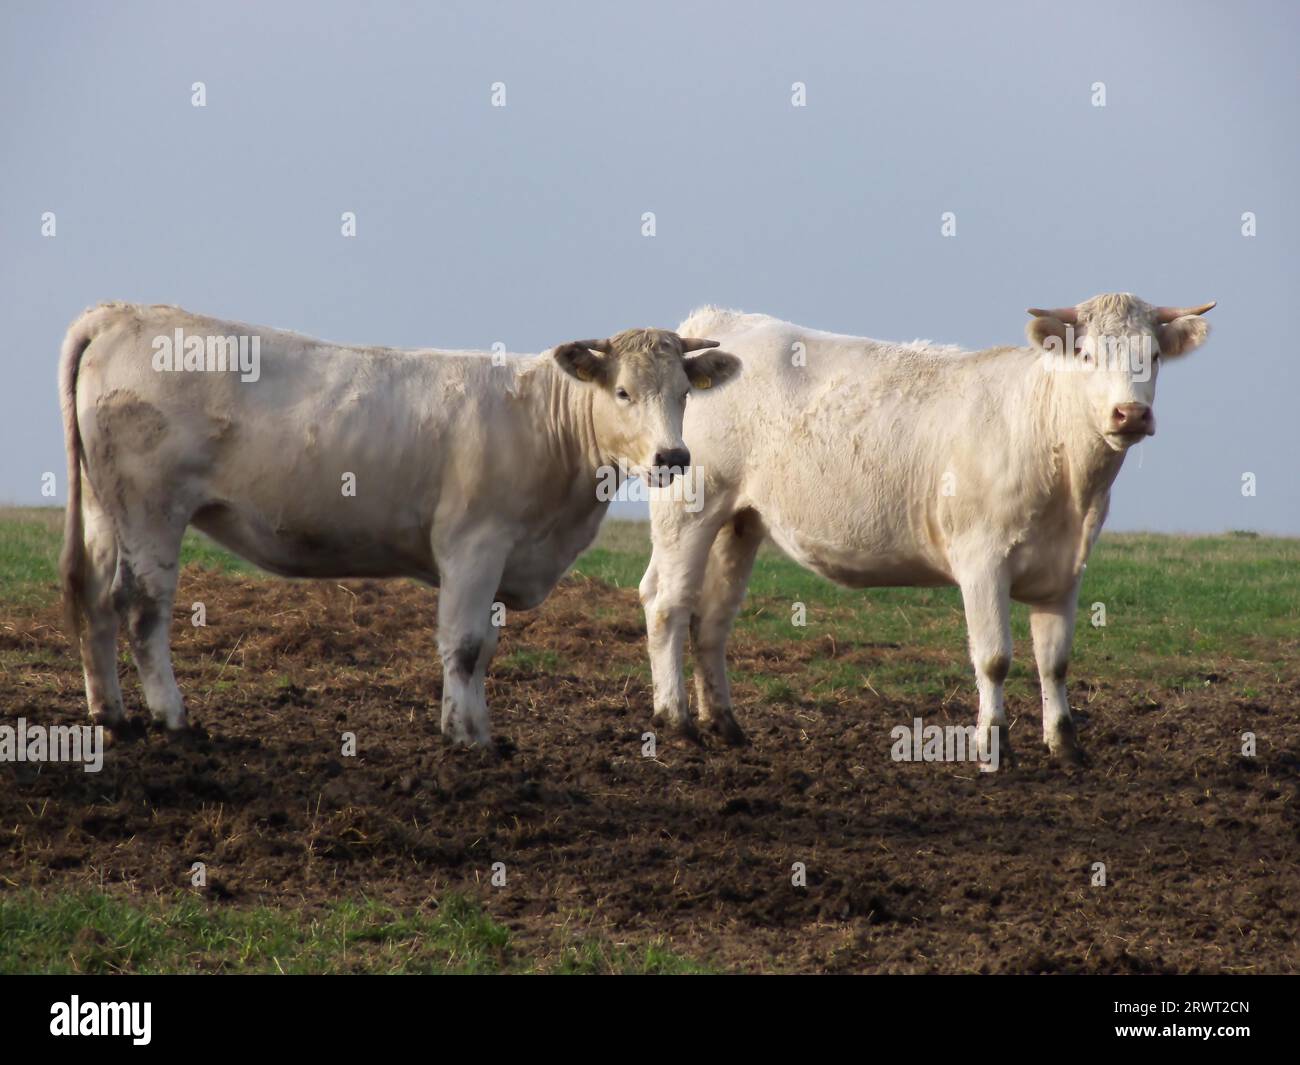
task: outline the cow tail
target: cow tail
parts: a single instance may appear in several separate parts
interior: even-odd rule
[[[80,656],[81,632],[86,580],[86,556],[82,507],[82,472],[83,460],[82,443],[78,419],[76,393],[81,359],[94,334],[79,320],[69,329],[62,347],[59,366],[59,391],[68,465],[68,499],[65,517],[65,535],[60,560],[60,572],[65,622],[74,653]]]

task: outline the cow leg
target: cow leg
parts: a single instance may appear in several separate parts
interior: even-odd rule
[[[83,608],[86,622],[86,631],[80,644],[89,713],[93,722],[109,728],[120,726],[126,721],[117,667],[117,641],[119,617],[112,598],[112,588],[118,560],[118,547],[111,520],[94,498],[88,481],[83,480],[83,516],[85,559]]]
[[[157,526],[118,515],[119,547],[117,569],[112,591],[113,601],[121,618],[125,620],[128,636],[144,695],[152,720],[173,732],[186,729],[187,718],[181,694],[174,676],[170,648],[170,626],[178,576],[180,547],[187,521],[172,517]]]
[[[688,696],[683,674],[683,654],[688,629],[697,603],[713,540],[723,520],[722,515],[706,521],[702,515],[690,515],[670,503],[652,504],[652,521],[655,527],[655,544],[648,569],[640,584],[639,590],[645,613],[654,692],[653,724],[695,738],[697,731],[688,713]]]
[[[978,741],[981,752],[989,750],[996,729],[999,764],[1013,761],[1003,694],[1004,682],[1009,672],[1012,656],[1009,585],[1004,572],[978,569],[960,578],[968,630],[971,656],[976,672],[979,696]]]
[[[455,562],[439,559],[439,571],[444,575],[439,595],[438,618],[438,640],[443,669],[441,732],[450,740],[460,745],[488,744],[491,739],[485,689],[485,672],[497,646],[499,630],[491,624],[492,607],[504,567],[504,559],[496,560],[488,554],[475,557],[462,557]]]
[[[717,732],[728,744],[739,745],[745,741],[744,734],[734,717],[726,668],[726,645],[738,611],[744,598],[755,558],[765,532],[757,511],[747,510],[738,514],[719,531],[709,552],[698,613],[691,618],[690,633],[696,668],[695,677],[699,725]]]
[[[1068,702],[1066,678],[1072,642],[1077,606],[1077,584],[1067,598],[1056,604],[1030,607],[1030,623],[1043,700],[1043,737],[1053,757],[1064,764],[1077,765],[1083,762],[1083,754],[1077,743],[1075,729]]]

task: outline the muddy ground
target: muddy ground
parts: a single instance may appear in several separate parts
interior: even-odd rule
[[[964,724],[975,716],[973,684],[941,709],[863,694],[845,700],[765,704],[756,689],[738,684],[737,711],[753,742],[741,750],[663,740],[653,760],[640,751],[651,711],[640,612],[634,592],[570,578],[540,611],[510,616],[488,688],[497,742],[492,751],[451,749],[437,733],[440,674],[432,629],[437,593],[405,583],[289,583],[187,569],[173,635],[178,676],[198,730],[184,742],[154,734],[115,746],[99,775],[68,766],[0,765],[0,888],[103,889],[143,896],[189,890],[191,862],[208,863],[210,904],[312,907],[348,894],[424,908],[449,887],[473,896],[529,950],[544,958],[568,935],[594,933],[628,945],[655,941],[718,968],[844,972],[1297,972],[1300,895],[1300,680],[1257,675],[1208,678],[1204,688],[1160,699],[1083,679],[1070,683],[1093,767],[1076,775],[1051,767],[1039,742],[1037,707],[1012,707],[1018,767],[992,776],[965,765],[892,763],[888,729],[917,715]],[[0,718],[83,723],[84,700],[55,606],[0,624],[0,651],[30,653],[29,665],[0,672]],[[785,674],[799,693],[801,656],[833,653],[864,665],[909,649],[854,642],[773,646],[739,635],[732,663],[749,674]],[[1240,757],[1240,733],[1250,727],[1260,735],[1257,758]],[[128,708],[143,713],[134,673],[123,670]],[[209,626],[190,626],[188,603],[205,601]],[[356,733],[357,757],[340,756],[341,733]],[[791,886],[792,863],[806,863],[807,887]],[[489,885],[493,862],[505,862],[506,886]],[[1107,886],[1093,886],[1095,862],[1105,862]]]

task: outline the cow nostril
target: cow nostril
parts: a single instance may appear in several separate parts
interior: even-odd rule
[[[1112,422],[1118,428],[1149,426],[1152,416],[1150,407],[1142,404],[1123,404],[1115,407],[1112,413]]]
[[[655,467],[684,468],[690,465],[690,456],[688,451],[684,449],[669,449],[656,452],[654,459]]]

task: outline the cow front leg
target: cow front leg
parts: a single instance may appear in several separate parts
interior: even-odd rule
[[[499,631],[491,622],[492,607],[504,564],[488,556],[440,567],[445,576],[440,593],[438,615],[438,642],[443,668],[441,731],[452,742],[463,745],[487,745],[491,739],[485,689],[486,669],[496,649]]]
[[[981,755],[981,769],[993,770],[1003,763],[1011,764],[1013,759],[1004,704],[1004,683],[1010,669],[1012,654],[1009,586],[1006,574],[1000,571],[979,570],[960,580],[968,629],[971,657],[976,673],[979,696],[979,714],[977,724],[977,738]],[[987,760],[996,736],[997,762]]]
[[[1030,607],[1030,623],[1042,694],[1043,710],[1043,738],[1054,759],[1066,765],[1081,765],[1085,758],[1077,742],[1075,728],[1068,703],[1066,680],[1076,616],[1078,590],[1076,585],[1067,598],[1056,604]]]
[[[647,629],[647,642],[652,674],[653,698],[652,725],[693,737],[697,732],[688,713],[688,696],[683,674],[683,654],[690,614],[689,605],[670,606],[661,599],[660,552],[655,548],[646,572],[639,586],[639,594],[645,613]]]
[[[653,724],[695,740],[699,733],[689,714],[688,695],[683,672],[684,649],[692,616],[696,608],[712,542],[722,519],[703,520],[695,516],[668,510],[672,503],[652,503],[652,521],[655,532],[651,561],[638,589],[645,613],[653,687]]]

